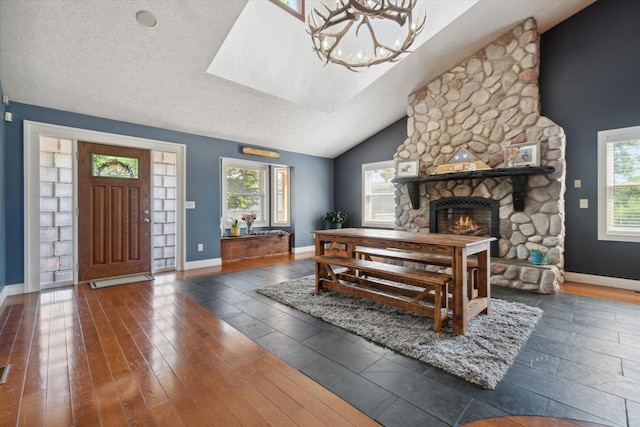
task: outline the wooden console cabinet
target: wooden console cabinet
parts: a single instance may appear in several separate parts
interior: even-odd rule
[[[255,235],[235,237],[223,237],[221,240],[221,258],[223,263],[277,255],[289,254],[291,251],[293,235],[266,234],[264,235]]]

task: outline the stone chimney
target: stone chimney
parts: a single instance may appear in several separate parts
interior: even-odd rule
[[[492,283],[546,293],[556,293],[564,275],[564,246],[565,138],[563,129],[547,118],[540,115],[538,78],[539,72],[539,37],[535,20],[530,18],[409,96],[408,115],[408,138],[397,149],[394,160],[420,160],[421,174],[430,175],[440,165],[447,163],[452,155],[462,146],[492,168],[508,168],[504,153],[511,144],[539,141],[540,165],[555,167],[556,171],[549,175],[533,175],[527,179],[524,211],[515,211],[513,203],[511,177],[502,177],[426,182],[420,184],[420,202],[417,210],[410,202],[406,183],[396,185],[396,229],[429,233],[429,207],[431,201],[447,197],[480,197],[499,201],[499,257],[492,258]],[[531,249],[543,248],[548,251],[548,266],[534,266],[529,261]]]

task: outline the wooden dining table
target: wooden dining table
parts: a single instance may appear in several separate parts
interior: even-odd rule
[[[456,333],[465,334],[469,320],[479,314],[489,314],[490,308],[490,243],[496,238],[484,236],[472,236],[449,234],[413,232],[385,229],[344,228],[340,229],[315,230],[315,256],[325,255],[325,246],[335,243],[345,245],[347,256],[354,258],[356,247],[367,247],[397,249],[441,255],[445,255],[451,257],[452,293],[453,303],[451,308],[453,329]],[[474,254],[477,258],[477,296],[468,296],[468,258]]]

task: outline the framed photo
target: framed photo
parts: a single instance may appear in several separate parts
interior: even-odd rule
[[[419,160],[407,160],[405,161],[398,161],[396,167],[396,177],[413,177],[419,175]]]
[[[518,144],[514,144],[510,145],[505,148],[505,159],[507,167],[540,166],[540,144],[539,140],[534,142],[529,142]]]

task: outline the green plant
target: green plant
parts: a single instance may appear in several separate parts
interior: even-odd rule
[[[339,223],[344,223],[349,215],[345,212],[339,211],[330,211],[325,214],[322,218],[324,220],[329,222],[338,224]]]
[[[238,220],[239,219],[235,219],[230,217],[229,218],[231,221],[231,228],[237,228],[239,227]]]

